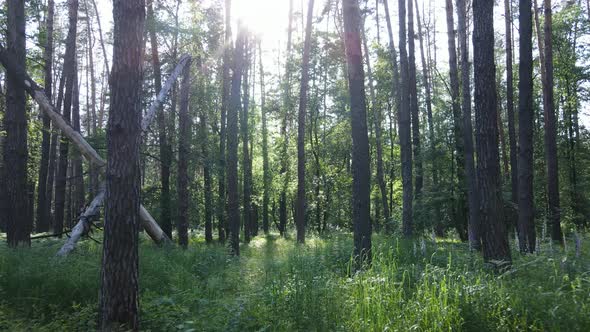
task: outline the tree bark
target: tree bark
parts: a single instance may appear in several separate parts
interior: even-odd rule
[[[244,241],[248,244],[252,235],[252,201],[251,197],[252,193],[252,176],[250,160],[249,123],[250,94],[249,93],[249,73],[251,69],[251,55],[252,57],[251,34],[247,30],[245,40],[244,61],[243,74],[242,109],[240,113],[240,133],[242,141],[242,177],[243,183],[242,187],[243,193],[243,215]]]
[[[494,43],[493,14],[493,2],[486,0],[473,0],[473,9],[474,33],[473,31],[475,104],[476,128],[476,152],[478,157],[477,170],[477,182],[479,193],[479,204],[481,229],[482,233],[483,255],[485,261],[497,265],[498,260],[510,265],[511,256],[504,222],[502,216],[503,205],[501,198],[500,164],[499,159],[497,117],[497,94],[494,88],[490,88],[490,82],[495,82]]]
[[[212,225],[213,209],[211,168],[209,141],[209,129],[208,110],[206,107],[202,107],[200,113],[201,148],[204,184],[204,190],[205,228],[205,239],[207,243],[211,243],[213,240],[213,232]],[[207,93],[206,89],[208,88],[206,81],[207,77],[202,74],[198,74],[203,97]],[[197,64],[198,68],[201,69],[202,64],[198,59]]]
[[[285,76],[283,84],[283,100],[284,116],[281,123],[280,134],[283,139],[281,147],[281,161],[280,172],[283,176],[283,181],[280,194],[279,203],[279,231],[282,237],[286,235],[287,215],[287,189],[290,178],[289,169],[288,147],[289,137],[288,128],[290,115],[292,107],[291,100],[291,91],[290,87],[291,81],[291,65],[292,57],[291,50],[292,46],[293,4],[293,0],[290,0],[289,5],[289,16],[287,44],[287,51],[285,67]]]
[[[511,199],[513,203],[518,204],[518,156],[517,139],[515,126],[514,105],[514,89],[513,66],[513,55],[512,20],[512,13],[511,8],[512,0],[504,0],[505,12],[506,38],[506,62],[507,98],[507,110],[509,134],[510,154],[511,186]]]
[[[191,119],[188,112],[189,93],[190,85],[190,68],[191,60],[189,60],[183,69],[183,75],[181,84],[179,118],[179,136],[177,180],[178,204],[178,218],[177,222],[178,240],[180,246],[186,249],[188,245],[188,231],[189,217],[188,213],[189,207],[189,192],[188,188],[189,184],[188,165],[188,161],[190,153],[191,129]]]
[[[28,192],[27,165],[28,157],[27,138],[28,130],[26,104],[26,92],[18,83],[18,77],[8,71],[6,79],[6,107],[4,117],[4,129],[6,133],[3,155],[4,163],[3,167],[6,191],[6,218],[7,242],[9,247],[30,246],[30,234],[33,226],[31,216],[26,213],[28,204]],[[17,63],[23,68],[26,64],[25,33],[25,15],[24,2],[17,0],[7,0],[7,52],[16,59]]]
[[[423,186],[423,167],[421,151],[419,115],[417,88],[415,49],[415,38],[413,4],[412,0],[407,1],[408,7],[407,11],[408,15],[408,47],[409,69],[409,87],[410,101],[409,105],[411,114],[412,130],[413,159],[415,168],[415,186],[414,195],[417,201],[420,199]]]
[[[461,69],[463,124],[463,136],[465,152],[465,176],[467,184],[467,192],[469,213],[468,226],[468,233],[469,243],[472,250],[481,250],[479,215],[479,211],[478,204],[479,200],[476,180],[474,150],[471,107],[471,96],[470,71],[468,39],[467,16],[467,9],[466,0],[457,0],[458,20],[458,28],[461,58]]]
[[[66,40],[66,50],[64,58],[64,70],[65,90],[64,94],[62,115],[68,124],[70,123],[74,92],[74,86],[77,85],[76,79],[77,63],[76,50],[77,32],[78,10],[78,0],[68,0],[68,9],[69,23],[68,32]],[[57,237],[61,238],[63,231],[64,223],[66,192],[69,144],[64,133],[62,134],[59,146],[59,156],[55,181],[55,203],[54,226],[54,232]]]
[[[144,54],[143,40],[145,19],[145,0],[115,0],[113,4],[114,28],[113,65],[111,76],[111,101],[107,131],[107,152],[109,157],[107,162],[105,220],[101,277],[100,310],[100,329],[107,331],[121,329],[139,330],[138,244],[139,240],[140,190],[140,170],[139,166],[141,137],[141,99],[143,76],[143,61],[138,61]]]
[[[369,149],[366,112],[366,105],[364,83],[364,74],[361,45],[360,22],[360,12],[357,0],[343,0],[343,11],[345,48],[351,108],[352,152],[353,191],[352,202],[354,233],[354,254],[357,270],[371,263],[371,234],[370,211],[370,178]]]
[[[298,243],[305,243],[306,200],[305,179],[305,166],[306,162],[305,153],[305,127],[308,98],[309,80],[309,66],[310,56],[311,38],[313,19],[313,14],[314,0],[309,0],[308,4],[307,21],[303,51],[300,88],[300,96],[298,116],[298,138],[297,142],[298,170],[298,181],[296,217],[297,239]]]
[[[519,50],[520,54],[519,77],[519,143],[518,166],[518,228],[520,251],[524,253],[535,251],[536,237],[535,230],[533,208],[533,125],[534,121],[533,104],[533,68],[532,45],[532,5],[531,0],[519,0],[519,27],[520,35]]]
[[[264,81],[265,74],[262,59],[262,52],[261,43],[260,40],[258,45],[259,51],[260,86],[261,96],[261,103],[260,107],[261,111],[262,131],[262,142],[263,164],[263,205],[262,210],[263,216],[263,230],[265,234],[269,234],[269,198],[270,194],[271,178],[269,165],[268,146],[268,136],[267,115],[265,95],[265,79]]]
[[[230,73],[231,62],[230,57],[232,49],[231,34],[231,0],[225,0],[225,44],[223,58],[223,72],[222,95],[222,100],[220,124],[220,147],[218,167],[218,177],[219,197],[217,205],[218,233],[219,241],[225,242],[227,228],[226,226],[227,222],[225,213],[227,200],[226,185],[226,118],[229,106],[231,78]]]
[[[241,83],[244,64],[244,54],[245,34],[243,27],[239,26],[233,58],[233,73],[227,120],[227,137],[228,159],[227,169],[228,187],[228,221],[230,233],[230,250],[233,255],[239,256],[240,252],[239,243],[240,219],[239,210],[238,177],[238,115],[241,104]]]
[[[461,113],[460,91],[456,47],[456,37],[453,14],[453,4],[452,0],[446,0],[446,15],[448,42],[451,91],[453,122],[453,129],[455,148],[455,160],[457,179],[457,194],[455,205],[454,223],[460,238],[464,241],[468,240],[468,226],[466,198],[465,174],[465,157],[464,136],[463,119]]]
[[[549,211],[548,226],[551,230],[551,239],[556,242],[563,244],[563,238],[561,230],[560,215],[559,179],[558,166],[557,143],[557,131],[554,96],[553,88],[554,84],[552,26],[552,5],[550,0],[544,0],[544,40],[545,42],[544,55],[545,79],[543,83],[543,102],[545,125],[545,133],[544,137],[545,147],[545,153],[547,172],[547,183],[548,203]]]
[[[169,143],[167,138],[166,117],[161,103],[156,114],[158,130],[160,165],[160,183],[161,187],[160,202],[160,224],[163,230],[169,238],[172,238],[171,203],[170,184],[170,168],[172,156],[171,157]],[[157,38],[155,27],[156,22],[153,7],[153,0],[147,0],[147,14],[148,26],[151,48],[152,61],[154,73],[154,81],[155,91],[162,91],[162,80],[161,67],[159,58]]]
[[[402,231],[405,237],[411,237],[413,234],[413,211],[412,202],[413,196],[412,177],[412,154],[411,139],[410,104],[409,70],[408,57],[406,49],[406,42],[407,38],[406,31],[406,0],[398,0],[399,6],[398,15],[399,13],[400,57],[400,61],[401,83],[399,87],[401,91],[400,96],[398,112],[399,126],[399,133],[401,149],[402,169],[403,205],[402,216]]]
[[[49,216],[46,214],[48,210],[46,206],[47,202],[47,183],[49,160],[51,133],[50,118],[46,115],[42,113],[43,130],[41,148],[41,158],[39,170],[38,181],[37,212],[36,232],[48,232],[50,224],[49,221]],[[45,46],[43,51],[44,63],[44,79],[45,93],[50,101],[52,99],[53,77],[53,33],[54,11],[54,0],[48,0],[47,4],[46,31],[46,35]]]
[[[367,76],[369,84],[368,84],[371,101],[371,105],[373,112],[373,124],[375,128],[375,136],[377,172],[376,176],[381,196],[381,202],[386,226],[390,221],[390,213],[387,198],[387,190],[384,178],[383,157],[382,134],[382,116],[381,107],[377,104],[377,100],[373,85],[373,76],[365,30],[363,21],[361,29],[365,62],[367,67]]]

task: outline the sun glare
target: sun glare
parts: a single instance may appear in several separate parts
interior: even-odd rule
[[[285,31],[287,26],[289,6],[289,0],[240,0],[232,3],[232,17],[234,21],[234,26],[237,25],[237,21],[239,20],[262,39],[273,42],[284,38]]]

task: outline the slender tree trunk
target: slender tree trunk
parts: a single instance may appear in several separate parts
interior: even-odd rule
[[[50,118],[46,115],[42,114],[43,130],[41,148],[41,158],[39,170],[38,181],[37,212],[36,232],[48,232],[50,224],[49,218],[46,214],[47,210],[46,206],[47,202],[47,182],[49,158],[51,135]],[[53,68],[53,33],[54,11],[54,0],[48,0],[47,5],[46,30],[46,36],[44,51],[44,80],[45,92],[50,102],[52,98]]]
[[[305,243],[306,200],[305,179],[305,166],[306,162],[305,153],[305,128],[308,97],[307,95],[309,87],[309,68],[310,56],[311,38],[313,19],[314,0],[309,0],[308,4],[307,19],[303,52],[301,80],[300,85],[300,98],[298,116],[298,138],[297,142],[298,170],[298,182],[296,215],[297,243]]]
[[[353,206],[354,242],[355,246],[354,253],[357,268],[361,268],[371,263],[371,234],[370,211],[370,180],[369,149],[367,125],[363,62],[362,58],[360,24],[361,17],[357,0],[343,0],[343,12],[346,59],[348,70],[348,81],[351,105],[352,154],[353,189],[352,202]]]
[[[516,131],[515,127],[514,106],[514,91],[513,62],[512,17],[511,6],[512,0],[504,0],[505,12],[506,40],[506,65],[507,95],[506,100],[509,133],[510,155],[511,185],[511,199],[513,203],[518,204],[518,159],[517,157],[518,153]]]
[[[241,83],[244,64],[244,45],[246,37],[242,27],[239,26],[233,58],[233,75],[231,85],[231,92],[227,117],[227,137],[228,159],[227,169],[228,185],[228,210],[227,214],[229,223],[231,252],[234,255],[239,256],[239,236],[240,224],[239,205],[238,182],[238,116],[241,100]]]
[[[18,85],[16,77],[7,72],[6,87],[6,107],[4,117],[4,129],[6,133],[6,139],[3,149],[4,167],[3,167],[6,190],[6,225],[8,246],[14,248],[20,246],[30,246],[30,235],[33,225],[31,217],[27,215],[28,197],[27,161],[28,157],[27,138],[28,129],[26,105],[26,91]],[[19,65],[24,69],[26,64],[25,33],[25,16],[24,1],[14,0],[7,0],[7,52],[17,59]]]
[[[250,31],[246,32],[245,43],[244,57],[242,97],[243,102],[242,109],[240,113],[240,130],[242,142],[242,176],[243,184],[242,188],[243,192],[243,214],[244,242],[249,243],[252,233],[252,202],[251,198],[252,190],[252,174],[250,166],[249,125],[249,105],[250,101],[249,86],[249,76],[252,52],[253,47],[250,45],[251,37]]]
[[[409,68],[409,81],[410,107],[412,127],[413,161],[414,159],[415,173],[415,186],[414,195],[417,201],[420,201],[423,185],[423,167],[421,151],[419,113],[417,90],[416,65],[415,52],[415,35],[413,1],[411,0],[407,0],[408,7],[407,11],[408,15],[408,46]]]
[[[435,156],[436,150],[436,139],[432,111],[432,91],[429,65],[429,61],[426,60],[424,48],[424,36],[423,38],[424,31],[418,8],[418,1],[415,0],[418,28],[419,41],[422,67],[423,73],[423,82],[425,94],[425,98],[427,113],[428,128],[430,145],[430,151],[432,162],[432,186],[435,191],[439,189],[439,174]],[[439,224],[441,219],[440,214],[440,208],[439,204],[435,202],[434,207],[434,223]]]
[[[86,73],[87,83],[87,91],[90,84],[90,97],[87,93],[87,101],[89,98],[89,104],[90,114],[87,114],[90,124],[88,128],[90,134],[96,135],[97,131],[97,126],[96,97],[96,80],[94,60],[94,52],[93,48],[94,44],[94,38],[93,29],[90,16],[88,0],[85,0],[85,13],[87,18],[88,52],[87,51],[88,59],[88,66],[89,72]],[[89,174],[90,180],[89,191],[93,197],[98,191],[99,182],[98,175],[98,171],[92,166],[90,166]],[[90,76],[90,82],[88,82],[88,73]]]
[[[473,9],[474,31],[473,31],[475,104],[476,128],[476,152],[478,157],[477,170],[477,184],[479,192],[479,206],[484,260],[493,264],[497,261],[502,261],[511,264],[511,256],[504,222],[502,216],[502,207],[499,152],[498,148],[497,107],[497,94],[494,88],[490,89],[490,82],[495,82],[496,72],[494,58],[493,2],[486,0],[473,0]]]
[[[223,67],[222,100],[220,124],[220,147],[218,167],[218,180],[219,196],[217,204],[218,233],[219,241],[225,242],[227,228],[226,226],[227,222],[225,213],[226,209],[226,122],[226,118],[229,106],[230,90],[231,81],[230,70],[231,61],[230,56],[232,50],[231,31],[231,0],[225,0],[225,42],[223,58]]]
[[[178,239],[179,245],[185,249],[188,247],[188,233],[189,217],[188,213],[189,207],[189,187],[188,162],[190,153],[191,131],[191,119],[188,112],[188,108],[190,84],[190,71],[191,59],[183,69],[180,96],[179,122],[178,159],[177,179],[178,205],[178,217],[177,221]]]
[[[455,156],[457,180],[457,190],[455,208],[454,223],[460,238],[464,241],[468,240],[468,224],[466,198],[467,190],[465,183],[465,153],[463,119],[461,113],[460,91],[456,47],[456,38],[453,14],[453,4],[452,0],[446,0],[446,14],[450,72],[451,94],[452,103],[453,123],[454,123],[453,130],[455,146]]]
[[[66,42],[66,53],[64,57],[64,64],[65,88],[62,114],[67,123],[70,122],[74,91],[74,85],[77,85],[76,78],[77,63],[76,54],[77,24],[78,18],[78,0],[68,0],[69,27]],[[59,160],[58,160],[55,190],[55,204],[54,227],[54,233],[61,238],[63,230],[64,222],[67,175],[69,147],[69,142],[63,133],[59,145]]]
[[[547,183],[548,203],[549,211],[548,226],[551,230],[551,239],[556,242],[563,243],[563,239],[560,222],[560,207],[557,144],[557,131],[553,85],[554,87],[552,32],[552,8],[550,0],[544,0],[544,39],[545,43],[544,56],[544,64],[546,77],[543,86],[543,93],[545,128],[545,152],[547,172]],[[588,2],[590,8],[590,2]]]
[[[172,238],[171,203],[170,184],[170,173],[171,159],[169,143],[167,138],[166,117],[162,106],[160,106],[156,114],[158,130],[159,147],[160,167],[160,182],[161,186],[160,203],[160,224],[163,230],[169,238]],[[156,23],[153,8],[152,0],[147,0],[147,14],[148,26],[150,40],[152,61],[154,73],[154,86],[157,94],[162,88],[161,67],[159,57],[156,31],[155,26]]]
[[[381,195],[381,205],[382,205],[386,228],[390,220],[390,213],[387,198],[387,190],[384,178],[383,156],[382,135],[382,116],[381,107],[377,104],[377,100],[373,85],[373,77],[372,70],[364,25],[363,23],[362,27],[364,58],[365,56],[365,62],[367,66],[367,72],[368,84],[371,101],[371,105],[373,112],[373,118],[375,130],[375,140],[377,159],[377,181]]]
[[[458,22],[458,26],[461,60],[461,69],[463,124],[463,136],[465,151],[465,176],[467,184],[467,191],[469,212],[468,235],[470,246],[473,250],[481,250],[481,245],[480,238],[479,211],[478,204],[479,200],[476,180],[475,165],[471,107],[471,93],[470,76],[469,49],[468,44],[467,11],[466,0],[457,0]]]
[[[534,120],[533,105],[533,75],[532,38],[532,5],[531,0],[519,0],[519,10],[520,14],[519,25],[520,36],[519,95],[519,143],[518,166],[518,208],[519,206],[518,228],[520,249],[522,253],[534,252],[536,244],[533,205],[533,124]]]
[[[200,123],[201,137],[202,142],[201,147],[203,168],[204,186],[205,230],[205,239],[207,243],[211,243],[213,239],[212,219],[213,215],[213,206],[211,168],[209,140],[209,130],[208,109],[204,107],[201,110],[200,115],[201,119]],[[200,73],[201,89],[204,90],[208,87],[205,81],[206,77]],[[198,68],[200,69],[203,64],[197,61]],[[202,95],[205,95],[207,92],[203,90]]]
[[[413,234],[413,220],[412,201],[413,197],[412,176],[412,159],[410,109],[410,97],[408,57],[406,49],[406,42],[407,38],[406,31],[406,0],[398,0],[399,6],[398,12],[400,29],[399,28],[400,42],[400,66],[401,78],[399,87],[401,91],[400,95],[398,112],[400,145],[401,145],[402,173],[403,201],[402,222],[402,231],[405,237],[411,237]]]
[[[265,82],[264,78],[265,74],[262,59],[262,51],[260,40],[258,45],[259,51],[260,86],[261,96],[261,103],[260,107],[261,111],[262,131],[262,142],[263,164],[263,212],[263,230],[265,234],[269,234],[269,199],[271,182],[271,178],[269,166],[268,145],[268,133],[265,89]]]
[[[287,189],[289,181],[289,171],[288,144],[289,138],[288,131],[289,119],[292,107],[291,102],[291,90],[290,86],[291,82],[291,59],[293,12],[293,0],[290,0],[289,11],[289,18],[287,44],[287,51],[285,67],[285,78],[283,83],[284,103],[284,116],[281,123],[280,134],[283,139],[281,150],[281,163],[280,172],[283,176],[283,182],[280,194],[279,205],[279,231],[282,237],[286,235],[287,215]]]
[[[145,20],[145,2],[141,0],[115,0],[113,4],[114,28],[113,67],[111,75],[111,101],[107,131],[107,152],[105,222],[101,276],[102,285],[100,296],[100,329],[105,331],[116,330],[121,326],[125,329],[139,330],[138,244],[139,240],[140,201],[140,170],[139,166],[141,135],[141,100],[143,76],[143,61],[136,61],[144,55],[143,41]]]
[[[72,149],[71,153],[72,157],[72,195],[71,208],[72,216],[76,216],[80,214],[85,204],[84,172],[83,171],[83,162],[81,153],[76,149]],[[74,74],[74,80],[72,102],[72,128],[81,134],[80,112],[78,68],[76,63]],[[67,220],[69,229],[74,225],[71,225],[73,218],[68,218]]]

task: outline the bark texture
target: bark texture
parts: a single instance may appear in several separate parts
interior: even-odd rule
[[[140,169],[141,117],[141,97],[143,77],[143,61],[144,48],[145,0],[114,0],[113,5],[114,28],[113,67],[111,74],[111,100],[107,131],[107,152],[105,220],[101,277],[100,307],[99,316],[101,330],[113,330],[122,329],[139,330],[139,320],[138,253],[140,202]]]

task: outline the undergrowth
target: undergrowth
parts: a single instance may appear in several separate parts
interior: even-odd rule
[[[566,251],[545,246],[542,254],[525,256],[513,252],[514,262],[512,270],[499,274],[485,268],[478,253],[471,253],[464,244],[448,242],[408,241],[377,236],[374,241],[373,265],[363,272],[351,272],[352,237],[341,234],[325,238],[310,238],[304,246],[274,235],[260,236],[243,246],[241,258],[230,257],[222,244],[207,245],[197,236],[191,239],[189,250],[158,248],[143,238],[140,250],[141,330],[164,331],[426,331],[462,330],[467,331],[590,331],[590,241],[584,239],[581,254],[577,257],[573,247]],[[0,243],[0,330],[19,331],[48,331],[93,330],[97,323],[101,246],[87,240],[70,256],[64,259],[53,257],[61,242],[52,239],[34,243],[31,249],[12,250]]]

